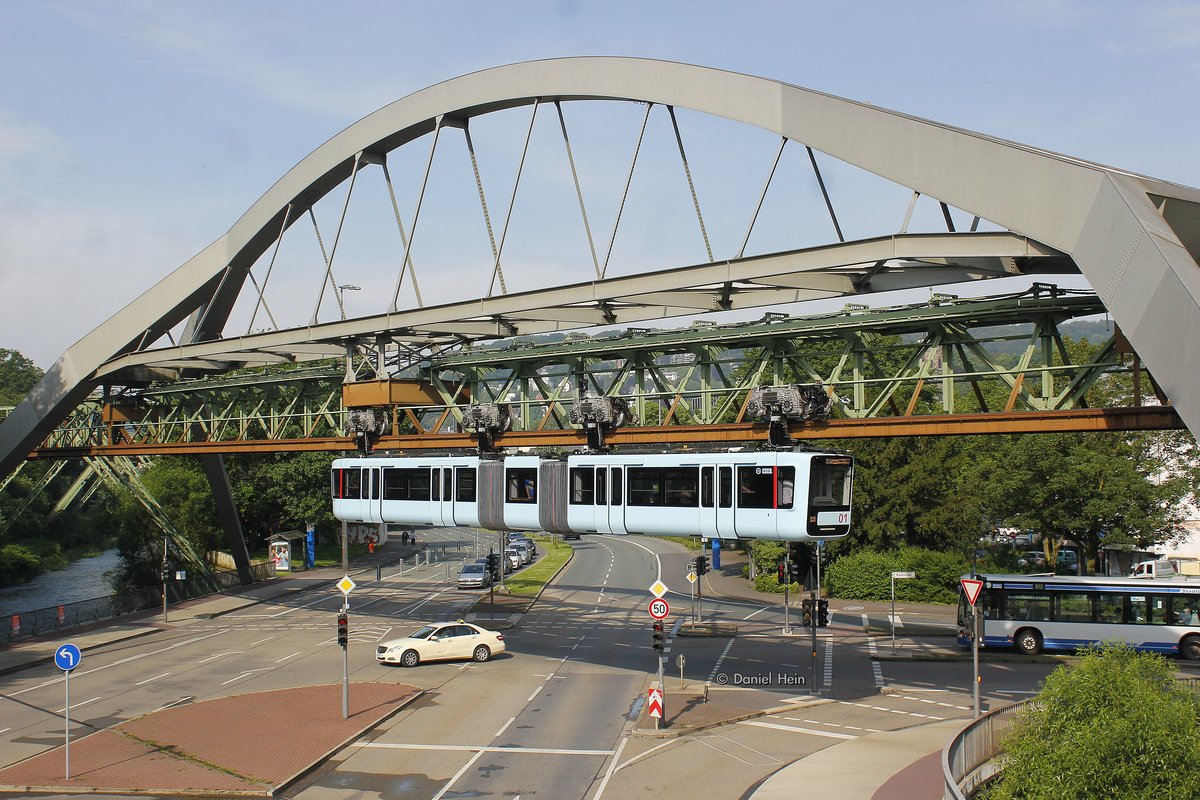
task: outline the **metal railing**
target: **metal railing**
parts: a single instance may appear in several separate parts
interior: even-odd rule
[[[160,585],[127,590],[120,593],[68,603],[0,617],[0,644],[11,642],[88,624],[124,615],[162,607],[162,587]],[[225,591],[242,586],[238,572],[231,570],[216,570],[209,574],[168,584],[168,603],[178,602]],[[255,582],[275,577],[274,565],[268,561],[250,567]]]
[[[1003,752],[1001,742],[1017,715],[1036,701],[1032,698],[989,712],[974,720],[965,727],[947,744],[942,753],[942,765],[944,776],[944,789],[943,800],[967,800],[982,785],[994,777],[998,772],[996,760]]]

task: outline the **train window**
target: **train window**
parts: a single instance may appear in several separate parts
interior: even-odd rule
[[[346,499],[361,499],[361,470],[357,468],[343,470],[343,492],[342,497]]]
[[[811,465],[811,474],[809,500],[811,507],[849,508],[850,502],[852,463],[849,457],[827,458],[813,458]]]
[[[597,505],[605,505],[605,498],[607,497],[606,484],[606,470],[602,467],[596,470],[596,480],[595,484],[596,490],[595,496]]]
[[[464,467],[455,469],[455,475],[457,483],[456,498],[457,502],[476,502],[476,468]]]
[[[427,501],[431,498],[429,472],[428,468],[390,468],[383,471],[383,500]]]
[[[708,508],[713,507],[714,503],[713,483],[714,483],[715,467],[701,467],[700,490],[700,506]]]
[[[613,466],[612,471],[611,498],[611,505],[616,506],[621,506],[623,501],[622,494],[623,483],[622,478],[622,468]]]
[[[537,468],[513,468],[506,470],[506,501],[512,503],[536,503],[537,472]]]
[[[591,467],[578,467],[570,469],[570,487],[569,504],[574,505],[594,505],[594,476],[595,470]]]
[[[664,505],[670,507],[696,507],[698,502],[698,470],[693,467],[663,468]]]
[[[777,485],[777,507],[781,509],[792,509],[794,504],[795,467],[789,466],[776,467]]]
[[[662,469],[656,468],[630,467],[628,471],[628,506],[655,506],[662,505]]]
[[[733,472],[733,467],[719,467],[719,482],[718,503],[720,508],[731,508],[733,504],[732,500]]]
[[[440,489],[441,483],[439,479],[439,469],[435,467],[430,469],[431,500],[438,501],[441,499]]]
[[[769,509],[775,506],[774,468],[769,466],[738,466],[737,470],[738,476],[738,507],[750,509]]]
[[[449,467],[442,469],[443,487],[442,495],[445,500],[449,501],[453,496],[453,470]]]
[[[380,468],[374,468],[370,470],[370,499],[379,499],[380,495]]]

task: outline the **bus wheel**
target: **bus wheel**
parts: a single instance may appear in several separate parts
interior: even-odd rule
[[[1031,656],[1037,655],[1042,651],[1043,643],[1042,637],[1038,631],[1031,629],[1023,629],[1018,632],[1014,638],[1014,645],[1017,651],[1023,654]]]
[[[1180,651],[1184,658],[1188,660],[1195,661],[1200,660],[1200,636],[1189,635],[1183,639],[1180,645]]]

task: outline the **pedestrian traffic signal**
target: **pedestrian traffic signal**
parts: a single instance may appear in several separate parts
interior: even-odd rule
[[[348,618],[346,614],[340,613],[337,619],[337,634],[338,644],[343,647],[347,647],[348,643]]]
[[[655,621],[653,624],[653,647],[656,652],[661,654],[664,650],[664,629],[662,621]]]
[[[695,558],[696,572],[697,576],[702,576],[709,571],[709,561],[706,556],[700,555]]]
[[[787,572],[785,563],[781,561],[777,565],[777,582],[781,585],[785,585],[787,582]]]
[[[806,627],[811,627],[813,624],[813,598],[804,598],[802,601],[802,625]]]
[[[818,599],[817,622],[818,627],[824,627],[828,626],[830,620],[829,609],[829,604],[828,599]]]

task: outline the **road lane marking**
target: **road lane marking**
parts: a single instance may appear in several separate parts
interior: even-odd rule
[[[878,652],[874,637],[868,635],[867,639],[871,660],[871,664],[875,682],[877,688],[883,688],[885,684],[881,666],[877,658]]]
[[[271,636],[252,643],[249,647],[254,647],[260,644],[262,644],[275,638],[275,636]]]
[[[480,750],[454,775],[431,800],[441,800],[453,784],[482,756],[485,752]]]
[[[747,616],[743,617],[743,621],[748,620],[753,617],[767,610],[765,606],[753,612]]]
[[[298,651],[275,661],[277,664],[292,658],[300,654],[303,651]]]
[[[161,649],[127,657],[109,664],[82,671],[76,671],[77,677],[91,674],[149,656],[158,654],[229,632],[230,629],[223,629],[216,632],[202,636],[192,638]],[[47,686],[62,682],[64,678],[60,677],[24,689],[8,693],[9,696],[15,696]]]
[[[727,655],[735,640],[731,638],[714,665],[708,679],[709,682],[713,681],[719,670],[721,664]]]
[[[888,614],[891,624],[895,627],[903,627],[903,623],[899,615]]]
[[[752,720],[750,721],[744,721],[738,724],[771,729],[787,731],[843,740],[848,740],[860,738],[854,735],[811,729]]]
[[[544,687],[544,684],[537,687],[527,700],[527,703],[531,702]]]
[[[101,697],[96,697],[89,700],[71,704],[70,708],[75,709],[88,704],[96,701],[102,699]],[[63,709],[59,709],[55,714],[63,714],[67,710],[65,706]]]
[[[622,738],[617,746],[605,775],[592,800],[600,800],[607,785],[612,775],[617,768],[617,763],[624,747],[628,740],[626,738]]]
[[[135,686],[140,686],[170,675],[173,673],[168,672],[136,683]]]
[[[515,721],[516,717],[510,717],[508,721],[497,731],[493,738],[499,738],[510,725]]]

